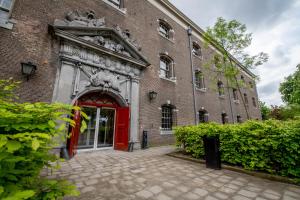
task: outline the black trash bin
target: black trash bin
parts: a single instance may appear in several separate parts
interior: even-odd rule
[[[142,142],[141,147],[142,149],[146,149],[148,146],[148,140],[147,142],[148,138],[148,132],[147,131],[143,131]]]
[[[215,136],[214,137],[210,136],[210,137],[205,136],[203,139],[205,152],[206,167],[209,168],[219,170],[221,169],[221,161],[220,146],[220,142],[219,137]]]

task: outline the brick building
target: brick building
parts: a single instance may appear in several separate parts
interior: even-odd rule
[[[261,119],[254,75],[236,62],[237,66],[240,70],[240,80],[246,83],[241,89],[242,96],[236,89],[227,86],[227,81],[217,71],[214,64],[207,65],[219,51],[213,44],[205,49],[202,29],[200,28],[166,0],[46,0],[40,1],[28,0],[0,0],[0,79],[12,77],[23,82],[18,92],[21,101],[29,101],[60,102],[79,105],[91,117],[85,134],[78,134],[78,129],[73,129],[73,136],[68,143],[70,154],[74,154],[76,149],[85,150],[104,148],[127,149],[130,143],[134,144],[134,148],[139,148],[143,130],[148,132],[148,141],[150,145],[170,144],[174,142],[172,127],[176,125],[186,125],[210,121],[236,123],[247,119],[246,110],[241,100],[246,101],[250,118]],[[21,63],[32,62],[37,68],[34,74],[27,78],[21,72]],[[75,117],[79,124],[80,119],[79,115]]]

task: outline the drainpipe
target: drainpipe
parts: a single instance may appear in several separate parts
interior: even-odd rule
[[[193,101],[194,111],[194,115],[195,125],[197,125],[197,104],[195,94],[196,90],[195,85],[195,73],[193,61],[193,54],[192,37],[191,39],[192,35],[192,31],[191,27],[188,27],[187,32],[189,41],[190,59],[191,67],[192,79],[193,95]]]

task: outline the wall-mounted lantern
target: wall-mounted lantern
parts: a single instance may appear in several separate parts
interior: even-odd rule
[[[158,93],[154,91],[150,91],[148,94],[149,99],[150,101],[155,100],[158,94]]]
[[[22,74],[26,76],[27,77],[27,81],[29,80],[29,76],[33,75],[37,69],[37,66],[30,62],[24,63],[23,61],[21,64],[21,68]]]

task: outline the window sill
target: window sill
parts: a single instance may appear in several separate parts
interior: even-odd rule
[[[0,17],[0,27],[11,30],[12,29],[14,24],[13,20],[1,19]]]
[[[167,38],[158,32],[158,33],[160,36],[161,37],[166,40],[172,43],[173,44],[175,44],[175,40],[173,39],[171,39]]]
[[[110,6],[115,9],[119,12],[124,15],[126,15],[127,11],[127,9],[125,8],[120,8],[115,5],[107,0],[101,0]]]
[[[162,130],[161,128],[160,133],[162,135],[173,135],[174,134],[173,130]]]
[[[207,92],[207,88],[197,88],[196,86],[196,90],[200,92],[206,93]]]
[[[159,78],[165,80],[169,81],[173,83],[176,83],[177,82],[176,77],[173,77],[169,79],[170,78],[164,78],[166,77],[159,76]]]

